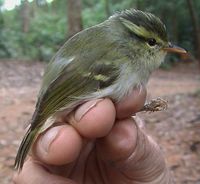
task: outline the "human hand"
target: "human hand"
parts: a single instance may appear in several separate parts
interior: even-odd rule
[[[100,184],[121,184],[125,183],[130,184],[141,184],[145,183],[152,184],[172,184],[171,178],[166,166],[163,156],[158,146],[143,130],[139,128],[135,121],[131,116],[142,108],[144,104],[146,96],[146,89],[141,90],[137,89],[133,93],[118,104],[114,105],[111,100],[107,99],[99,100],[94,107],[87,111],[88,107],[95,103],[93,101],[87,102],[81,106],[74,112],[69,115],[67,119],[68,123],[58,124],[39,136],[32,149],[32,154],[25,163],[21,173],[16,173],[13,179],[14,183],[19,184],[91,184],[95,183]]]

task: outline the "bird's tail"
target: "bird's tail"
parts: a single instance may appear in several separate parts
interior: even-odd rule
[[[30,126],[25,135],[22,141],[18,150],[17,155],[15,159],[15,163],[14,166],[17,170],[21,170],[22,168],[27,155],[32,145],[33,144],[35,139],[36,139],[38,134],[39,128],[32,129],[31,126]]]

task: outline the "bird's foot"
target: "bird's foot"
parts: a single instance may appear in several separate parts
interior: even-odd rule
[[[151,112],[160,111],[167,110],[168,106],[167,101],[160,98],[156,98],[158,99],[153,99],[148,103],[144,105],[144,107],[139,111]]]

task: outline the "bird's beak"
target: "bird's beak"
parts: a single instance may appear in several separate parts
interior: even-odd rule
[[[169,43],[167,47],[163,48],[164,51],[176,53],[181,54],[185,54],[188,52],[186,50],[182,48],[177,46],[170,43]]]

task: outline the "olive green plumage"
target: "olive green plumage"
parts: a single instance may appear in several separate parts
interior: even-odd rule
[[[65,110],[65,114],[70,112],[77,106],[91,99],[100,98],[105,96],[110,98],[115,102],[119,101],[131,91],[134,87],[147,84],[150,73],[160,65],[166,54],[162,49],[168,45],[165,27],[160,19],[149,13],[145,13],[141,11],[132,9],[133,10],[127,10],[117,13],[104,22],[100,24],[80,32],[68,40],[58,52],[49,64],[45,72],[41,89],[39,93],[35,111],[33,115],[29,129],[23,139],[16,157],[15,166],[17,169],[21,169],[25,159],[34,141],[40,133],[50,126],[59,115]]]

